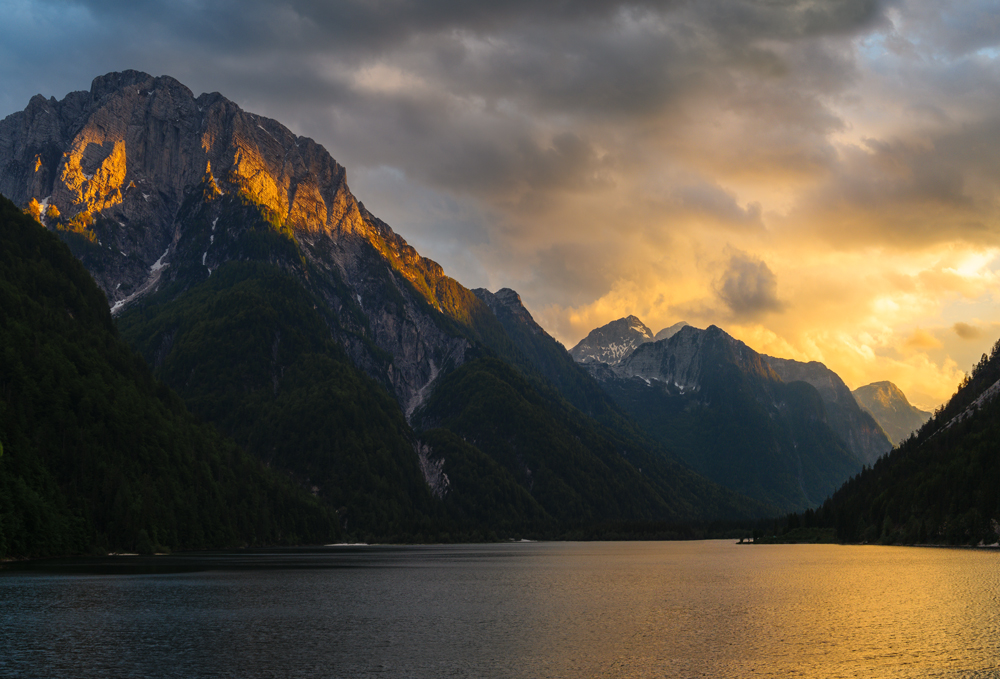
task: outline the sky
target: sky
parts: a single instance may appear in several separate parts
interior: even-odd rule
[[[467,287],[515,288],[537,321],[569,348],[600,324],[634,313],[655,332],[680,320],[702,328],[714,323],[763,354],[827,364],[853,389],[873,381],[892,380],[916,405],[930,410],[948,399],[963,376],[1000,335],[1000,0],[877,2],[873,0],[722,0],[685,2],[398,0],[217,0],[0,0],[0,117],[23,109],[34,93],[61,98],[104,73],[131,68],[175,77],[197,93],[215,91],[320,143],[347,169],[350,188],[366,207]]]

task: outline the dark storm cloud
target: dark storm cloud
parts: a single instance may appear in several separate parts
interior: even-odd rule
[[[821,132],[836,124],[812,93],[836,91],[850,77],[851,65],[820,46],[798,49],[796,78],[806,78],[809,91],[788,101],[786,94],[740,83],[741,75],[787,79],[794,68],[766,42],[851,33],[880,19],[880,7],[871,0],[806,0],[695,2],[619,2],[615,0],[475,2],[462,0],[288,1],[145,2],[129,0],[50,0],[27,4],[0,32],[0,52],[8,66],[0,102],[7,113],[21,108],[38,91],[59,97],[107,71],[135,68],[176,77],[196,91],[214,90],[313,136],[346,162],[399,167],[410,177],[456,192],[496,190],[496,200],[509,204],[514,193],[529,190],[534,196],[515,196],[517,205],[543,201],[545,191],[586,190],[608,182],[613,159],[588,129],[615,119],[624,124],[683,114],[685,100],[728,97],[727,108],[766,107],[774,125]],[[351,78],[370,63],[394,67],[424,84],[422,91],[367,91]],[[802,148],[779,150],[779,159],[811,155]],[[482,103],[482,111],[469,111],[471,100]]]
[[[747,47],[755,41],[809,36],[861,27],[879,16],[875,2],[841,1],[624,3],[608,0],[545,3],[529,2],[304,1],[133,2],[129,0],[57,1],[31,3],[11,20],[3,40],[12,59],[22,48],[39,58],[19,64],[37,77],[55,64],[96,74],[100,65],[118,58],[153,56],[162,64],[155,74],[193,70],[194,65],[220,73],[223,85],[230,67],[238,71],[241,57],[259,65],[266,56],[284,64],[284,72],[319,69],[317,61],[330,60],[343,65],[402,54],[456,86],[494,96],[528,96],[556,104],[648,108],[664,101],[675,89],[694,85],[684,79],[707,77],[706,66],[719,61],[748,65],[771,60],[766,51]],[[482,62],[462,41],[470,37],[493,45]],[[67,63],[63,56],[77,44],[83,63]],[[281,86],[265,71],[258,87]]]
[[[734,252],[731,256],[726,269],[717,285],[717,293],[737,321],[758,319],[767,313],[784,311],[786,305],[777,296],[777,278],[765,262],[744,252]]]
[[[105,22],[138,26],[137,21],[175,29],[179,38],[208,36],[219,42],[220,49],[235,48],[268,49],[276,45],[299,45],[305,48],[369,45],[376,50],[418,34],[446,33],[457,29],[487,35],[518,25],[558,24],[604,18],[621,11],[663,13],[679,8],[716,33],[744,39],[773,38],[785,39],[853,31],[879,17],[879,3],[874,0],[735,0],[711,2],[659,1],[582,0],[539,3],[534,0],[508,0],[500,2],[470,2],[466,0],[288,0],[282,3],[265,0],[218,0],[214,2],[177,1],[85,0],[78,2],[58,0],[43,3],[55,8],[82,7]]]

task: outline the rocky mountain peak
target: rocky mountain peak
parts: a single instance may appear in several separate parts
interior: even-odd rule
[[[616,370],[620,375],[660,381],[679,389],[681,393],[696,391],[702,387],[701,377],[705,365],[727,363],[736,366],[744,374],[758,380],[775,381],[780,380],[759,354],[715,325],[702,330],[686,324],[669,338],[658,342],[645,343],[620,362]]]
[[[72,92],[61,100],[34,97],[25,109],[0,121],[0,191],[51,229],[60,231],[119,313],[129,304],[167,285],[192,286],[209,277],[215,269],[232,260],[261,260],[287,268],[307,284],[323,287],[351,356],[375,377],[391,385],[407,414],[419,405],[443,363],[460,366],[467,340],[439,327],[425,306],[465,323],[475,296],[446,276],[438,264],[423,257],[357,201],[347,186],[345,169],[317,142],[294,134],[278,122],[243,110],[219,93],[197,95],[172,77],[127,71],[96,77],[89,91]],[[386,354],[372,355],[372,345]]]
[[[509,288],[500,288],[495,294],[496,298],[502,303],[509,308],[524,308],[521,298],[517,292]]]
[[[625,358],[641,344],[653,341],[653,333],[637,316],[631,315],[611,322],[592,331],[569,352],[577,362],[586,363],[592,362],[616,364]]]
[[[853,401],[850,391],[840,377],[820,362],[815,361],[803,362],[787,359],[765,356],[766,361],[785,382],[804,381],[813,385],[821,395],[826,402],[846,402]]]
[[[862,465],[833,430],[830,412],[815,387],[803,382],[785,383],[762,355],[714,325],[702,330],[687,325],[665,340],[643,343],[616,365],[588,364],[583,365],[649,432],[676,449],[686,462],[713,479],[783,506],[810,506],[826,496]]]
[[[529,332],[535,335],[548,335],[545,331],[533,318],[530,313],[524,306],[518,293],[510,288],[502,288],[493,293],[484,288],[479,288],[472,291],[476,296],[486,304],[497,317],[503,319],[504,316],[508,316],[522,326]]]
[[[876,402],[883,407],[891,407],[895,404],[900,403],[909,403],[904,394],[897,385],[889,381],[879,381],[859,388],[854,391],[855,395],[863,395],[868,402],[868,400]]]
[[[916,408],[909,403],[904,393],[894,383],[887,381],[880,381],[856,389],[852,393],[859,406],[872,416],[880,425],[894,445],[900,443],[930,419],[931,413]]]
[[[25,208],[36,201],[43,224],[87,233],[92,241],[105,240],[94,222],[101,217],[123,230],[139,227],[145,232],[118,250],[139,257],[148,268],[175,238],[174,220],[187,192],[209,174],[220,192],[239,195],[267,209],[294,231],[335,234],[368,230],[356,201],[346,185],[345,171],[320,145],[307,138],[296,136],[278,122],[246,112],[218,93],[195,96],[188,88],[169,76],[154,77],[134,70],[96,77],[89,92],[75,92],[58,101],[34,97],[25,110],[0,121],[0,191]],[[118,297],[105,281],[98,280],[113,301]]]

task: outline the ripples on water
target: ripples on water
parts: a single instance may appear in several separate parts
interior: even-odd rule
[[[565,543],[403,547],[346,547],[231,554],[209,554],[50,561],[0,568],[0,676],[374,677],[992,677],[1000,675],[1000,554],[961,550],[878,547],[739,545],[717,541],[678,543]]]

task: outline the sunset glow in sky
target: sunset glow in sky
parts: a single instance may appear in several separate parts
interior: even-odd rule
[[[950,396],[961,377],[1000,336],[1000,1],[724,0],[709,2],[492,2],[391,0],[332,2],[310,0],[135,3],[131,0],[0,0],[0,117],[24,108],[34,93],[61,98],[104,72],[134,68],[179,79],[195,92],[216,91],[323,144],[347,169],[350,188],[370,210],[467,287],[514,287],[538,321],[569,348],[592,328],[633,313],[655,331],[682,319],[701,328],[714,323],[764,354],[826,363],[852,387],[891,379],[920,407],[933,408]]]

